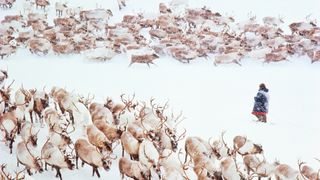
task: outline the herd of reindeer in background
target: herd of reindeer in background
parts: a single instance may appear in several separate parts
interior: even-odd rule
[[[245,21],[236,22],[233,16],[222,15],[206,7],[200,8],[186,8],[181,11],[181,7],[186,7],[183,1],[175,0],[167,4],[159,3],[159,12],[155,13],[153,17],[149,18],[143,13],[124,15],[122,21],[117,23],[108,23],[109,19],[113,16],[113,12],[109,9],[98,8],[94,9],[86,9],[82,7],[69,7],[66,2],[55,2],[56,13],[52,23],[46,15],[51,6],[49,0],[24,0],[20,14],[6,16],[1,20],[0,33],[0,56],[3,58],[15,53],[20,48],[25,48],[38,55],[45,55],[52,51],[55,55],[84,53],[88,59],[99,60],[109,60],[118,54],[127,53],[131,63],[139,63],[154,64],[154,60],[160,57],[169,56],[181,62],[189,62],[203,57],[207,59],[213,59],[214,64],[236,63],[240,65],[243,58],[258,59],[268,62],[277,62],[287,60],[293,56],[297,57],[307,55],[313,63],[320,60],[320,29],[316,22],[307,17],[305,22],[294,22],[288,25],[291,32],[286,33],[282,28],[284,22],[282,18],[270,17],[264,17],[261,24],[253,14]],[[14,0],[0,0],[0,6],[2,12],[8,8],[15,7]],[[126,6],[125,0],[118,0],[119,10]],[[44,10],[35,10],[39,8]]]
[[[48,92],[44,90],[19,88],[14,93],[11,87],[14,81],[8,85],[3,81],[8,81],[8,72],[1,69],[0,74],[0,130],[6,149],[1,150],[16,155],[17,166],[22,165],[24,169],[11,174],[0,159],[0,180],[24,179],[27,175],[30,179],[33,173],[42,173],[49,166],[56,171],[56,177],[62,179],[61,169],[67,169],[72,170],[82,168],[77,165],[80,158],[82,166],[87,165],[92,167],[92,176],[100,177],[99,169],[110,170],[113,162],[117,161],[120,174],[123,180],[124,176],[139,180],[160,179],[170,180],[181,179],[220,180],[260,179],[264,178],[282,180],[320,180],[320,175],[319,171],[314,170],[304,162],[299,161],[297,169],[279,161],[270,162],[265,158],[262,146],[243,136],[238,135],[233,138],[233,147],[228,146],[224,138],[225,131],[219,137],[206,140],[197,136],[187,137],[186,129],[177,126],[185,119],[181,113],[177,114],[168,111],[168,102],[163,104],[157,102],[153,97],[148,102],[134,100],[135,96],[130,97],[125,95],[120,96],[121,101],[117,102],[108,97],[104,103],[94,102],[94,96],[79,96],[62,88],[54,87]],[[121,157],[115,150],[121,145],[122,151]],[[43,138],[47,134],[47,138],[42,139],[38,137],[39,131]]]

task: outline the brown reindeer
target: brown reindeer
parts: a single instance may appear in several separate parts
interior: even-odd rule
[[[108,155],[104,156],[96,150],[97,149],[86,140],[84,139],[78,139],[75,144],[76,160],[76,167],[78,170],[78,157],[79,159],[79,156],[82,161],[82,165],[84,165],[84,163],[86,163],[91,166],[92,166],[92,176],[94,176],[95,172],[100,179],[100,175],[98,169],[99,167],[103,167],[106,171],[109,171],[112,163],[112,159],[115,159],[115,157],[111,157],[111,154],[106,154]]]
[[[148,65],[150,68],[150,64],[154,64],[153,60],[157,59],[158,58],[160,57],[156,54],[154,53],[152,54],[148,54],[136,55],[132,55],[131,58],[131,63],[128,65],[130,66],[135,63],[144,63]]]
[[[56,173],[56,177],[58,177],[62,180],[62,176],[60,170],[62,168],[67,168],[71,170],[74,168],[74,165],[71,160],[71,157],[69,156],[64,155],[57,146],[52,143],[48,141],[49,139],[47,141],[43,146],[41,150],[41,158],[45,160],[45,168],[47,171],[47,164],[51,166],[56,169],[57,175]]]
[[[28,142],[27,142],[21,141],[23,142],[18,143],[17,148],[17,166],[19,166],[19,163],[25,166],[29,175],[32,175],[31,170],[32,169],[34,169],[39,172],[43,172],[42,163],[40,158],[35,156],[30,152],[30,148],[28,146]]]
[[[48,0],[37,0],[35,1],[36,5],[36,8],[38,8],[38,5],[41,9],[45,10],[45,7],[51,4],[50,3]]]
[[[18,131],[18,120],[15,115],[14,111],[10,110],[12,111],[10,111],[6,113],[1,116],[0,117],[0,130],[5,133],[4,134],[5,138],[4,136],[6,142],[10,142],[9,143],[10,154],[12,154],[13,143],[15,140],[16,134]]]
[[[119,170],[123,180],[125,175],[128,177],[138,180],[151,180],[151,174],[150,170],[138,161],[129,160],[129,159],[122,157],[119,161]]]

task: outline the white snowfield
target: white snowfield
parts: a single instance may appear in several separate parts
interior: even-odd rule
[[[161,57],[155,61],[156,65],[134,64],[128,68],[130,62],[126,54],[117,55],[110,61],[100,63],[88,61],[84,55],[54,55],[50,53],[45,56],[39,56],[31,53],[25,49],[19,49],[17,53],[0,61],[0,69],[7,69],[9,74],[8,84],[14,79],[13,90],[18,88],[23,84],[24,88],[50,89],[54,86],[64,87],[68,90],[84,95],[89,93],[94,94],[97,101],[102,103],[107,97],[117,97],[124,93],[130,95],[135,94],[137,100],[148,100],[153,97],[162,102],[169,100],[170,108],[177,113],[182,110],[186,119],[179,126],[187,129],[187,136],[199,136],[206,140],[210,137],[218,139],[222,131],[226,131],[225,138],[228,145],[232,147],[232,138],[237,135],[244,135],[254,142],[262,145],[267,160],[271,162],[276,159],[291,166],[298,170],[297,160],[303,161],[315,169],[319,169],[320,165],[314,158],[320,159],[320,130],[320,94],[320,70],[320,63],[310,64],[309,57],[303,56],[298,58],[292,57],[286,62],[263,64],[261,60],[244,59],[241,67],[236,64],[214,66],[213,61],[204,59],[188,64],[183,64],[168,57]],[[319,0],[292,1],[286,0],[281,1],[273,0],[264,2],[252,0],[233,1],[229,0],[188,0],[188,7],[200,7],[207,6],[220,13],[232,15],[238,20],[247,20],[248,14],[257,15],[257,19],[261,19],[266,16],[284,17],[284,22],[304,21],[306,16],[311,14],[310,18],[320,20]],[[68,0],[67,5],[71,7],[81,6],[85,9],[102,8],[111,9],[114,16],[109,20],[111,23],[120,21],[123,14],[137,13],[142,12],[151,14],[158,11],[159,2],[171,3],[169,0],[128,0],[126,7],[119,11],[116,0],[103,1],[99,0],[84,1]],[[263,82],[269,89],[270,100],[267,124],[252,122],[256,118],[251,114],[254,98],[258,90],[258,85]],[[0,141],[0,164],[7,164],[6,170],[12,173],[23,169],[23,166],[16,168],[16,146],[20,139],[19,135],[14,144],[13,155],[9,155],[9,149],[4,143]],[[83,168],[72,170],[61,170],[63,179],[99,179],[91,176],[93,170],[86,164]],[[120,179],[120,174],[118,168],[118,160],[115,160],[109,172],[100,168],[101,179]],[[0,19],[9,14],[18,14],[22,6],[22,0],[14,3],[12,9],[0,9]],[[55,172],[49,169],[41,174],[37,173],[25,179],[55,179]],[[48,130],[42,129],[39,134],[38,152],[47,139]],[[55,18],[54,4],[58,1],[51,0],[48,13],[49,18]],[[121,155],[121,149],[119,145],[115,152],[119,159]]]

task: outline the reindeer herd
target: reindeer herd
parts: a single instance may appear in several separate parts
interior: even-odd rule
[[[312,63],[320,60],[320,29],[315,20],[306,19],[306,22],[293,22],[289,26],[291,32],[285,33],[282,29],[284,23],[282,18],[270,17],[264,17],[261,24],[252,14],[247,21],[238,22],[231,16],[225,16],[206,7],[197,9],[187,8],[183,11],[177,11],[178,7],[182,2],[174,0],[169,4],[159,3],[159,12],[148,18],[144,13],[124,15],[122,21],[112,24],[107,21],[114,15],[111,10],[102,8],[88,9],[81,7],[69,7],[66,1],[55,3],[56,15],[52,22],[48,19],[45,7],[50,6],[49,0],[24,0],[23,8],[18,15],[8,15],[1,20],[0,33],[0,56],[3,58],[15,53],[20,48],[27,48],[32,54],[45,55],[52,52],[57,55],[85,53],[86,58],[94,60],[109,60],[118,54],[125,53],[129,56],[131,63],[140,63],[153,64],[158,57],[169,56],[181,62],[187,62],[204,57],[208,59],[213,59],[214,64],[220,64],[235,63],[240,65],[243,58],[261,59],[265,62],[277,62],[287,60],[292,56],[308,56]],[[2,0],[0,3],[3,8],[11,8],[13,0]],[[119,9],[125,8],[126,4],[125,0],[118,0]],[[45,11],[36,10],[39,6]]]
[[[87,165],[92,168],[92,176],[101,177],[99,170],[109,171],[114,163],[118,162],[119,173],[122,178],[127,177],[140,180],[153,179],[195,179],[206,180],[213,179],[217,180],[222,179],[229,180],[262,178],[292,180],[297,179],[302,180],[306,179],[315,180],[320,180],[320,173],[303,162],[298,163],[297,169],[286,164],[277,161],[272,163],[265,159],[262,146],[243,136],[234,136],[232,147],[228,146],[224,139],[225,131],[220,137],[207,140],[197,136],[186,137],[186,129],[177,126],[185,119],[182,114],[176,114],[168,112],[168,102],[164,104],[157,103],[153,97],[147,102],[134,100],[135,96],[130,97],[125,95],[120,96],[121,101],[117,102],[108,97],[104,103],[94,102],[94,96],[85,97],[77,95],[62,88],[54,87],[49,91],[33,89],[28,90],[21,86],[17,91],[13,92],[11,87],[14,81],[7,86],[5,84],[9,74],[2,69],[0,76],[3,80],[0,92],[0,130],[6,149],[2,150],[16,156],[17,166],[23,166],[23,170],[13,172],[6,168],[6,164],[0,160],[0,180],[22,179],[35,173],[40,173],[48,170],[48,166],[55,170],[57,178],[63,179],[62,169],[73,171]],[[40,133],[48,136],[40,143],[38,137]],[[123,153],[117,153],[121,147]],[[81,160],[81,167],[78,165]]]

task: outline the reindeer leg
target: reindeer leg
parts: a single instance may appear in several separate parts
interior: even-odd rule
[[[83,160],[81,166],[83,167],[85,164],[85,162]]]
[[[78,160],[79,158],[77,154],[76,155],[76,169],[78,169]]]
[[[58,173],[60,180],[62,180],[62,176],[60,170],[60,168],[58,168]]]
[[[17,167],[19,167],[19,160],[17,158]]]
[[[17,128],[18,126],[17,133],[18,134],[20,134],[21,130],[21,121],[19,119],[17,122]]]
[[[124,147],[122,145],[122,157],[124,157]]]
[[[28,168],[27,171],[30,177],[32,174],[30,168]]]
[[[70,118],[71,121],[74,126],[74,119],[72,110],[68,110],[68,111]]]
[[[250,173],[250,167],[248,166],[246,166],[248,176]]]
[[[45,169],[47,172],[47,165],[48,165],[45,161]]]
[[[185,159],[184,163],[188,162],[187,161],[187,157],[188,155],[187,150],[185,150],[186,154],[185,155]]]
[[[31,123],[33,123],[32,111],[29,111],[29,112]]]
[[[92,166],[92,176],[94,176],[95,172],[95,168],[96,167]]]
[[[12,154],[12,152],[13,144],[14,140],[10,140],[9,146],[10,150],[10,154]]]
[[[95,170],[98,177],[99,179],[100,177],[100,175],[97,167],[96,166]]]

